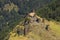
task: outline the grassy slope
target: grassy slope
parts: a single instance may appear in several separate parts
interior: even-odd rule
[[[46,38],[46,33],[48,32],[44,31],[43,30],[43,35],[42,33],[43,36],[38,35],[36,33],[30,32],[26,37],[22,35],[21,36],[15,35],[17,36],[13,36],[16,34],[12,32],[14,31],[10,32],[11,34],[9,40],[39,40],[43,39],[44,40],[49,40],[47,39]],[[58,23],[54,21],[50,21],[50,27],[51,31],[55,32],[53,33],[58,37],[56,38],[60,38],[60,23]],[[48,33],[47,35],[49,35]],[[51,33],[52,33],[53,32],[51,32]],[[45,38],[44,36],[45,35]],[[48,36],[48,38],[49,38],[49,37]],[[51,40],[51,39],[50,38],[50,40]],[[58,40],[59,40],[60,39],[58,39]]]
[[[58,23],[54,21],[50,21],[50,28],[57,34],[55,35],[60,35],[60,23]]]

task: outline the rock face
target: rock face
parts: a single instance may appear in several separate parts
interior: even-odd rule
[[[32,13],[27,14],[32,17],[35,16],[35,12],[30,12]]]
[[[45,19],[41,18],[42,17],[37,16],[35,12],[32,12],[28,14],[23,21],[23,22],[16,26],[15,30],[14,30],[16,34],[20,35],[25,34],[23,35],[28,35],[28,33],[32,31],[35,32],[37,31],[39,34],[40,31],[38,30],[47,30],[48,32],[49,28],[48,30],[49,26],[50,25],[46,24]]]
[[[48,25],[47,27],[44,21],[45,20],[39,17],[33,12],[32,13],[28,13],[30,14],[26,16],[24,23],[24,33],[25,35],[29,33],[28,32],[32,31],[35,27],[33,26],[41,26],[39,27],[43,28],[44,31],[44,29],[48,30]]]
[[[27,17],[24,23],[24,28],[25,30],[24,31],[26,35],[27,31],[28,33],[31,26],[30,25],[32,22],[32,25],[35,21],[37,23],[39,19],[34,16],[35,17]]]

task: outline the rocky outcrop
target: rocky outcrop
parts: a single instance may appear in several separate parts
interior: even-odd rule
[[[37,28],[42,28],[42,30],[46,29],[44,30],[50,30],[48,29],[49,27],[48,26],[50,25],[45,23],[45,19],[42,18],[33,13],[31,13],[25,17],[24,26],[24,30],[25,34],[29,34],[27,33],[31,31],[35,28],[36,25],[36,27],[39,26],[41,26]],[[30,14],[31,14],[31,15],[30,16]],[[33,15],[33,16],[32,17],[32,15]]]
[[[14,37],[14,40],[18,39],[18,40],[58,40],[58,39],[53,31],[51,31],[51,29],[49,28],[50,25],[49,25],[49,21],[46,20],[47,20],[36,15],[32,17],[30,16],[26,16],[25,19],[17,25],[16,28],[15,27],[13,31],[15,31],[15,33],[13,33],[13,36],[12,33],[11,33],[9,40],[11,40],[12,37],[12,40],[13,40]],[[21,35],[24,35],[21,37]],[[17,34],[19,35],[17,36]],[[15,39],[15,38],[17,38]],[[16,31],[15,31],[16,30]],[[26,39],[27,38],[27,39]]]

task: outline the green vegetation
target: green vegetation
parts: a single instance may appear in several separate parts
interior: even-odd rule
[[[34,9],[38,9],[44,5],[51,2],[49,1],[51,0],[0,0],[0,7],[2,7],[6,4],[8,4],[13,3],[19,7],[19,13],[21,14],[25,14],[29,12],[30,10]],[[38,7],[37,8],[37,6],[38,6]]]
[[[15,10],[17,8],[15,7],[16,5],[13,4],[10,4],[13,5],[12,8],[10,8],[11,7],[10,5],[7,6],[6,4],[5,7],[7,7],[7,8],[3,8],[3,10],[2,9],[0,10],[0,40],[4,40],[4,38],[9,34],[10,31],[13,29],[23,18],[22,19],[18,12],[17,12],[17,10]],[[7,9],[7,10],[6,10]],[[11,9],[11,10],[10,10]]]
[[[60,21],[60,0],[53,0],[51,3],[46,5],[42,8],[38,10],[37,11],[38,15],[44,18],[47,18],[49,20],[53,20]]]
[[[60,21],[60,0],[24,0],[22,1],[22,0],[0,0],[0,40],[4,40],[5,38],[8,39],[9,36],[11,36],[9,35],[9,32],[11,32],[13,30],[13,28],[15,28],[17,24],[19,24],[20,21],[24,20],[24,18],[21,16],[21,13],[23,16],[31,11],[32,9],[36,9],[36,11],[38,16],[41,16],[42,18],[45,18],[49,20],[54,20],[59,22]],[[51,24],[51,28],[52,28],[52,30],[54,30],[58,32],[56,34],[59,33],[60,34],[59,28],[58,28],[60,25],[59,26],[56,24],[57,26],[55,26],[54,22],[53,24]],[[26,20],[30,20],[30,18],[27,19],[26,17]],[[55,27],[52,26],[55,26]],[[33,35],[35,36],[34,34]],[[55,27],[57,27],[55,28]],[[58,26],[58,27],[57,26]],[[8,37],[7,36],[8,36]],[[6,37],[7,37],[7,38]]]

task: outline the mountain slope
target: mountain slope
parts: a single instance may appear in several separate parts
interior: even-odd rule
[[[24,24],[20,22],[21,20],[25,20],[25,19],[23,19],[23,17],[22,18],[20,14],[26,14],[26,13],[29,13],[29,12],[31,9],[37,9],[38,12],[37,14],[42,17],[51,20],[53,19],[57,21],[60,21],[60,0],[53,0],[50,4],[47,4],[48,2],[50,2],[51,0],[24,0],[22,1],[22,0],[0,0],[0,40],[7,40],[11,38],[13,39],[12,35],[15,35],[14,32],[12,32],[12,29],[13,31],[15,30],[13,30],[16,26],[18,24],[19,26],[22,26],[19,24],[19,21],[21,24]],[[35,39],[38,40],[39,39],[40,40],[40,39],[43,40],[45,39],[48,40],[48,39],[51,39],[52,40],[52,39],[55,39],[55,37],[52,38],[52,39],[50,38],[51,36],[49,36],[49,38],[47,39],[46,35],[49,35],[50,34],[50,35],[56,36],[57,40],[60,40],[59,38],[60,38],[60,26],[59,23],[56,22],[55,21],[50,21],[49,23],[50,23],[50,26],[49,26],[51,29],[49,33],[44,30],[38,28],[40,28],[40,24],[38,24],[39,26],[38,27],[36,26],[37,24],[36,22],[34,22],[30,24],[36,24],[35,26],[33,25],[34,27],[36,26],[37,28],[33,28],[33,31],[29,33],[28,36],[32,36],[32,38],[30,37],[30,38],[22,36],[22,37],[18,37],[16,36],[14,37],[14,40],[16,38],[16,40],[18,39],[23,40],[26,38],[26,40],[28,40],[28,39]],[[42,30],[41,32],[41,34],[37,32],[40,32],[40,30]],[[12,32],[12,35],[9,33]],[[41,7],[44,6],[43,8],[40,8]],[[47,4],[46,6],[43,5]],[[39,31],[37,31],[37,29],[39,30]],[[53,31],[53,33],[51,31]],[[53,35],[54,33],[55,35]],[[41,37],[41,35],[43,36]],[[21,33],[22,34],[23,32]],[[18,35],[18,34],[15,34]],[[23,28],[23,29],[25,29]],[[10,36],[10,38],[9,37]],[[43,39],[43,38],[45,38]],[[35,4],[36,4],[36,5]],[[24,16],[24,15],[23,15]],[[47,22],[46,22],[47,23]],[[44,25],[43,26],[44,26]],[[24,26],[23,26],[24,27]],[[44,28],[45,29],[45,28]],[[15,32],[16,33],[16,32]],[[36,33],[36,34],[35,34]],[[17,37],[17,38],[16,37]]]
[[[54,24],[57,22],[49,21],[46,20],[45,22],[45,26],[43,22],[43,25],[41,21],[39,23],[35,22],[31,23],[30,26],[31,28],[32,26],[31,30],[33,31],[28,32],[28,33],[25,37],[23,34],[18,36],[19,35],[15,32],[13,32],[14,30],[9,34],[11,34],[9,40],[60,40],[60,33],[59,29],[60,31],[59,27],[60,25],[58,24]],[[46,30],[45,27],[46,23],[49,23],[49,30]],[[21,26],[21,24],[17,24],[19,25],[20,28]],[[40,17],[39,19],[41,19]],[[24,27],[23,25],[22,27]],[[42,24],[42,25],[41,26],[41,24]],[[17,26],[16,25],[16,27],[17,27]],[[57,26],[58,26],[58,27],[57,28]],[[16,31],[16,28],[15,29]],[[58,35],[58,33],[59,33],[59,34]]]

